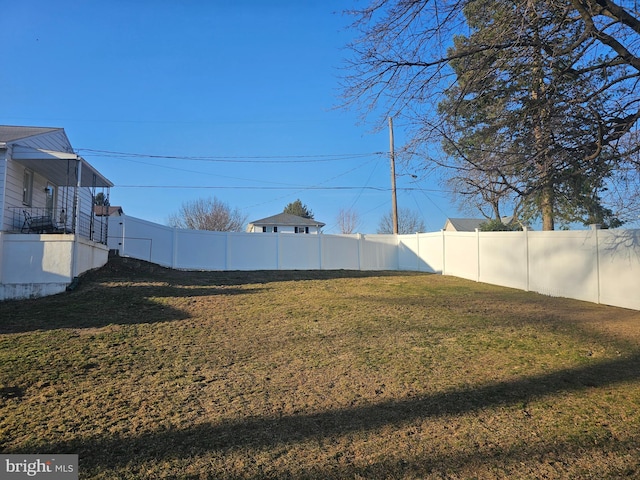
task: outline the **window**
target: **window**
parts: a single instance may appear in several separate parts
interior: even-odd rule
[[[47,213],[52,216],[54,215],[57,201],[57,194],[56,196],[57,191],[56,187],[51,183],[47,181],[47,186],[45,190],[46,199],[45,197]]]
[[[25,169],[24,173],[23,182],[23,197],[22,201],[24,205],[31,206],[32,201],[33,179],[33,172]]]
[[[262,227],[262,232],[265,233],[267,232],[267,227],[265,226]]]
[[[273,227],[273,232],[276,233],[277,233],[278,229],[278,227],[276,226]]]
[[[309,227],[295,227],[295,233],[309,233]]]

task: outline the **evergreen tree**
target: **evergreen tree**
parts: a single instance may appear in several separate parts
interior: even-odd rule
[[[457,80],[440,106],[444,128],[444,148],[457,162],[456,178],[476,190],[470,193],[487,197],[487,191],[500,199],[519,199],[531,217],[541,217],[544,230],[553,230],[556,222],[589,221],[595,217],[602,217],[600,222],[620,223],[612,213],[601,205],[600,193],[605,187],[615,161],[607,145],[601,145],[600,114],[606,108],[602,98],[588,93],[597,91],[599,85],[586,75],[577,75],[565,65],[575,65],[579,60],[569,46],[578,41],[583,32],[579,26],[558,28],[565,11],[542,1],[535,5],[499,0],[483,0],[470,3],[464,11],[471,33],[467,36],[457,36],[449,55]],[[478,45],[495,45],[498,36],[509,48],[478,50]],[[565,54],[548,55],[552,49]]]
[[[313,219],[313,213],[306,205],[302,204],[301,200],[297,199],[296,201],[290,203],[284,208],[283,213],[294,215],[309,219]]]
[[[388,116],[398,117],[407,127],[407,152],[426,158],[433,170],[447,179],[460,198],[470,205],[488,202],[495,215],[506,205],[542,219],[544,229],[553,229],[556,222],[589,221],[600,218],[613,225],[621,220],[620,214],[637,219],[637,207],[633,203],[640,187],[639,136],[634,130],[640,116],[640,54],[637,47],[640,36],[640,16],[635,5],[607,0],[411,0],[372,0],[367,6],[351,11],[359,37],[349,45],[352,52],[343,82],[345,106],[361,106],[364,119],[372,112],[379,112],[385,123]],[[438,151],[436,145],[444,143],[445,148]]]

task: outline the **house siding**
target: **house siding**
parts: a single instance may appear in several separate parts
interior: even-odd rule
[[[15,209],[20,210],[24,205],[22,201],[22,193],[25,168],[16,162],[11,161],[6,164],[6,173],[5,177],[6,181],[5,200],[6,204],[4,209],[5,217],[3,225],[3,230],[19,230],[22,224],[23,219],[19,211],[17,217],[14,213]],[[48,179],[34,172],[33,175],[33,182],[31,206],[40,206],[44,207],[46,199],[46,195],[44,190],[47,185]]]
[[[63,129],[29,137],[12,142],[17,145],[56,151],[71,153],[73,150],[71,145]]]
[[[321,231],[318,227],[310,226],[290,226],[276,225],[277,233],[296,233],[296,228],[309,229],[309,234],[317,234]],[[249,233],[265,233],[263,230],[263,225],[252,225],[248,230]],[[266,233],[273,233],[274,226],[266,226]]]
[[[23,177],[25,168],[13,161],[10,160],[6,162],[5,183],[6,181],[4,200],[6,201],[4,208],[5,217],[3,226],[3,230],[14,230],[15,228],[13,216],[13,207],[22,207],[22,191]],[[34,177],[34,191],[36,187],[36,181]],[[35,199],[35,192],[34,194],[34,201]]]
[[[11,160],[10,149],[0,149],[0,176],[3,180],[0,184],[0,206],[2,213],[0,217],[0,228],[5,231],[20,230],[23,220],[20,210],[24,205],[22,201],[23,184],[25,167],[16,162]],[[64,131],[60,130],[16,140],[12,145],[17,145],[56,151],[72,152],[72,147]],[[32,206],[44,206],[46,198],[44,190],[47,185],[48,179],[33,172]],[[62,195],[58,191],[58,209],[60,205]]]
[[[4,179],[4,183],[0,195],[4,202],[2,206],[3,216],[0,220],[0,225],[3,231],[15,231],[21,229],[24,219],[21,208],[25,206],[22,201],[24,174],[26,168],[19,163],[11,160],[7,150],[3,150],[4,154],[0,153],[6,160],[2,162],[0,173]],[[53,151],[72,152],[72,147],[64,131],[60,129],[55,131],[18,140],[12,143],[16,145]],[[57,190],[55,212],[65,209],[69,222],[73,212],[75,187],[68,187],[55,185]],[[33,178],[32,197],[30,206],[36,208],[44,208],[46,201],[45,188],[50,180],[34,171]],[[91,216],[93,196],[90,188],[81,186],[78,190],[80,201],[80,211],[87,216]]]

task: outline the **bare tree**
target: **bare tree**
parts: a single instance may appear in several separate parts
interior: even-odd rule
[[[407,208],[398,208],[398,234],[411,234],[419,232],[424,232],[426,229],[424,222],[417,213]],[[382,234],[393,234],[393,216],[392,212],[388,212],[381,218],[378,226],[377,233]]]
[[[207,198],[184,202],[178,212],[170,215],[168,223],[172,227],[200,230],[223,231],[236,232],[243,231],[246,223],[247,216],[242,214],[237,208],[231,209],[228,204],[221,201],[215,197]]]
[[[337,216],[337,223],[340,229],[340,233],[345,234],[351,234],[356,233],[359,227],[360,223],[360,217],[357,211],[350,209],[340,209],[340,210]]]

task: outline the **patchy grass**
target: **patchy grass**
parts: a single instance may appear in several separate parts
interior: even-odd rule
[[[336,478],[373,479],[402,478],[640,478],[640,312],[553,298],[446,277],[413,273],[327,271],[315,272],[176,272],[128,259],[115,259],[102,269],[87,275],[75,292],[41,299],[0,303],[0,446],[3,453],[79,453],[81,478],[103,479],[178,478],[183,479]]]

